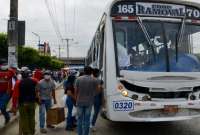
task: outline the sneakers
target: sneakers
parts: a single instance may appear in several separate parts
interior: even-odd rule
[[[40,131],[42,134],[46,134],[47,132],[48,131],[44,128],[41,128]],[[47,125],[47,128],[51,128],[51,129],[55,128],[55,126],[49,125]]]
[[[45,128],[41,128],[40,131],[40,133],[45,134],[47,133],[47,130]]]
[[[75,130],[71,127],[66,127],[65,130],[68,131],[72,131]]]
[[[9,123],[10,119],[10,117],[8,117],[5,121],[5,125],[7,125]]]
[[[97,131],[96,127],[92,126],[91,129],[92,132],[96,132]]]
[[[54,129],[56,127],[52,125],[47,125],[47,129],[48,128]]]

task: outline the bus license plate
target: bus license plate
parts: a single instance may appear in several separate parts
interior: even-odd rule
[[[164,108],[164,113],[177,113],[179,110],[178,105],[165,105]]]
[[[119,101],[113,101],[113,105],[114,111],[130,111],[134,110],[134,102],[131,100],[123,100]]]

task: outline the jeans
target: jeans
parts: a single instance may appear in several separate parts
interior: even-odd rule
[[[9,102],[10,98],[9,94],[5,93],[7,92],[4,92],[0,93],[0,108],[1,112],[3,115],[6,121],[8,121],[10,118],[9,113],[6,111],[8,102]]]
[[[78,135],[89,135],[90,122],[90,118],[91,114],[92,106],[77,106],[78,123]]]
[[[68,109],[68,112],[66,122],[66,126],[67,124],[66,128],[72,128],[74,123],[74,118],[72,117],[73,103],[72,97],[68,96],[66,100],[66,105]]]
[[[101,101],[97,99],[96,98],[93,106],[94,110],[94,115],[93,113],[92,118],[91,125],[94,126],[95,126],[97,118],[98,118],[98,115],[100,111],[101,107]]]
[[[40,128],[44,128],[45,126],[45,122],[46,120],[45,115],[47,111],[51,108],[52,104],[51,100],[50,99],[48,100],[43,100],[42,99],[41,104],[39,108],[39,114]]]
[[[35,133],[35,103],[24,103],[19,105],[20,121],[20,129],[23,135],[34,135]]]

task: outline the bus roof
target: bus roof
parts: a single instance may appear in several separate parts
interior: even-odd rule
[[[122,1],[126,1],[141,2],[162,2],[176,4],[180,4],[192,6],[199,8],[200,8],[200,2],[197,1],[199,0],[112,0],[114,1],[110,1],[107,6],[106,9],[106,11],[104,12],[110,13],[110,11],[112,7],[116,2]]]

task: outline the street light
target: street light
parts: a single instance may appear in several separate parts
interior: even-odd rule
[[[34,32],[32,32],[34,35],[38,37],[39,41],[37,42],[39,42],[38,47],[40,44],[40,38],[39,34],[38,34]]]

